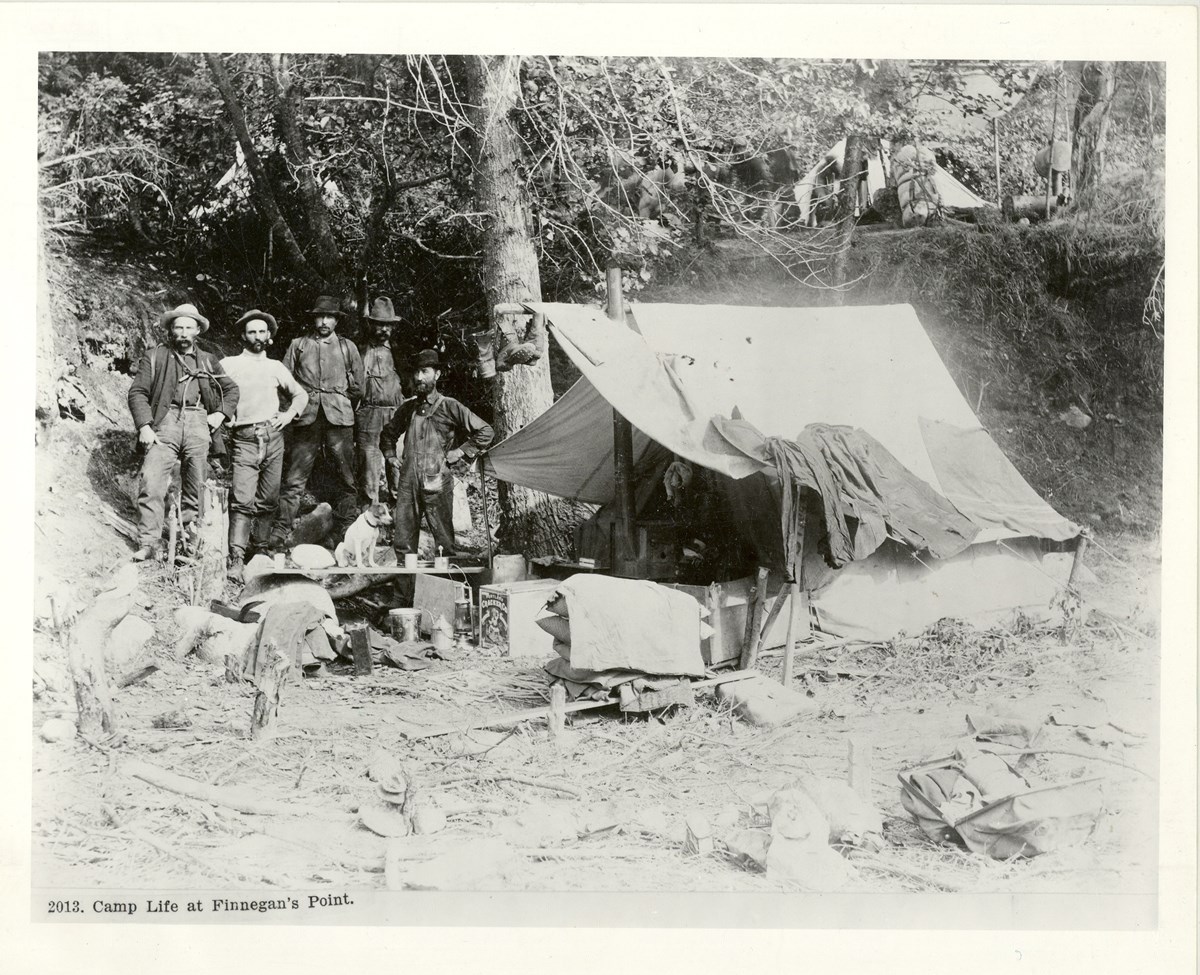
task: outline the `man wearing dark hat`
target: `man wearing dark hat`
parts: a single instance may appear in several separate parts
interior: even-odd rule
[[[406,553],[417,551],[421,517],[425,517],[436,546],[447,556],[454,552],[453,513],[453,480],[449,468],[464,458],[471,459],[489,446],[495,436],[492,427],[458,401],[437,391],[436,384],[442,370],[436,350],[423,350],[416,358],[412,375],[417,395],[403,403],[381,433],[379,444],[390,469],[394,468],[397,441],[403,435],[404,444],[395,487],[396,498],[394,544],[400,563]]]
[[[289,534],[318,452],[323,445],[337,484],[337,496],[334,507],[338,531],[344,531],[356,517],[353,446],[354,404],[361,399],[363,367],[359,352],[355,344],[335,333],[344,314],[335,298],[321,295],[310,312],[314,321],[314,334],[293,339],[282,362],[308,394],[307,406],[291,425],[287,438],[286,462],[278,514],[271,535],[271,547],[283,547]]]
[[[196,348],[196,337],[208,329],[209,323],[192,304],[183,304],[161,316],[159,326],[169,330],[169,342],[154,346],[142,356],[127,400],[144,454],[138,495],[139,547],[133,557],[136,562],[156,557],[161,542],[165,501],[176,461],[181,463],[181,520],[185,528],[184,545],[189,550],[195,539],[195,522],[199,512],[206,471],[211,432],[238,409],[239,390],[214,354]]]
[[[236,580],[240,579],[248,544],[257,550],[265,550],[278,508],[283,458],[283,429],[307,408],[308,394],[281,362],[267,357],[266,352],[278,328],[273,315],[254,309],[244,314],[234,326],[242,331],[243,353],[222,359],[221,364],[240,389],[238,408],[231,421],[232,489],[229,524],[229,575]],[[287,402],[287,410],[281,410],[281,401]]]
[[[378,440],[383,427],[391,419],[404,397],[389,341],[392,327],[401,320],[396,316],[391,298],[379,297],[372,304],[367,317],[367,344],[363,352],[365,378],[363,399],[355,414],[355,443],[359,488],[359,504],[366,505],[379,501],[380,481],[384,466]]]

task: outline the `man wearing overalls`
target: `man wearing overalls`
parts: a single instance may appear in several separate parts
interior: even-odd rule
[[[184,551],[193,551],[212,431],[237,410],[240,391],[214,354],[197,348],[196,339],[210,324],[192,304],[183,304],[160,317],[160,328],[169,328],[170,341],[149,349],[141,359],[128,395],[128,404],[144,455],[138,497],[139,547],[132,557],[136,562],[156,558],[161,544],[165,499],[171,483],[175,462],[181,465],[181,521],[184,528]]]
[[[271,548],[284,548],[319,450],[323,445],[337,484],[334,510],[337,530],[341,533],[357,518],[353,449],[354,404],[361,400],[363,366],[355,343],[334,333],[344,315],[335,298],[321,295],[310,312],[314,318],[314,334],[292,340],[282,362],[308,394],[307,407],[291,425],[287,438],[285,471],[278,513],[271,535]]]
[[[398,562],[403,563],[404,555],[418,550],[421,517],[425,517],[436,546],[444,556],[454,552],[453,514],[453,478],[449,468],[464,458],[471,459],[490,445],[494,437],[493,428],[457,400],[443,395],[435,388],[440,372],[440,362],[436,350],[424,350],[418,354],[413,372],[416,397],[405,401],[382,431],[379,445],[394,479],[396,499],[394,541]],[[397,440],[403,435],[404,443],[399,469],[395,470]]]
[[[243,353],[222,359],[221,364],[238,385],[240,397],[236,413],[231,422],[232,500],[230,505],[228,570],[231,580],[240,581],[248,544],[256,551],[265,551],[269,544],[269,535],[278,509],[283,457],[283,429],[305,410],[309,396],[281,362],[267,357],[266,350],[278,328],[273,315],[254,309],[243,315],[234,327],[242,330]],[[281,410],[281,400],[287,402],[287,410]]]

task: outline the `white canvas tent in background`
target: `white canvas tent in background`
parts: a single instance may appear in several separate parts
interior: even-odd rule
[[[846,141],[844,138],[830,148],[812,168],[795,185],[794,191],[801,222],[808,223],[812,214],[814,191],[820,181],[819,174],[831,157],[841,161],[845,157]],[[940,166],[936,166],[933,179],[943,206],[968,209],[984,207],[995,207],[994,203],[978,196]],[[873,200],[875,192],[888,186],[886,164],[890,148],[884,140],[881,151],[868,154],[866,180],[868,201]]]
[[[788,308],[646,304],[632,306],[638,332],[609,321],[598,308],[538,302],[527,307],[545,315],[551,332],[584,375],[549,410],[489,452],[487,466],[498,478],[565,497],[606,504],[614,495],[612,413],[615,408],[633,424],[635,470],[654,441],[684,458],[737,479],[760,469],[718,435],[708,418],[738,411],[764,435],[792,439],[809,423],[844,424],[865,430],[981,529],[973,544],[960,555],[944,560],[923,559],[898,543],[888,541],[871,557],[833,571],[807,547],[802,578],[821,629],[841,636],[877,639],[919,629],[947,615],[984,623],[998,613],[1045,610],[1065,579],[1061,567],[1041,555],[1042,541],[1067,542],[1079,532],[1033,491],[986,433],[949,375],[910,305]]]

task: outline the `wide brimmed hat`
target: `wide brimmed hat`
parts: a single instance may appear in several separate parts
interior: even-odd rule
[[[209,328],[209,321],[201,315],[192,303],[184,303],[172,310],[164,313],[160,316],[159,325],[162,328],[168,327],[175,319],[186,317],[191,318],[198,323],[200,333],[204,333]]]
[[[427,349],[418,353],[414,361],[414,368],[418,370],[427,367],[442,368],[437,350]]]
[[[324,295],[320,295],[316,300],[312,309],[308,310],[310,315],[335,315],[339,317],[344,317],[346,313],[341,309],[340,304],[337,299],[331,296]]]
[[[370,321],[382,323],[397,323],[402,320],[395,315],[393,303],[389,297],[381,296],[373,302],[367,315]]]
[[[262,320],[268,327],[269,333],[273,338],[276,333],[278,325],[274,316],[256,309],[251,309],[241,316],[235,324],[235,330],[241,330],[249,322],[255,320]]]

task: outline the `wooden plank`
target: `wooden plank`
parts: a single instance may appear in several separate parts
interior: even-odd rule
[[[765,602],[769,570],[760,566],[758,572],[747,619],[747,625],[740,664],[740,670],[751,670],[756,666],[760,640],[763,609]]]
[[[623,712],[638,713],[661,709],[675,705],[692,706],[695,702],[695,693],[693,685],[689,682],[685,681],[660,690],[650,690],[634,695],[632,701],[627,705],[623,700],[620,705]]]
[[[464,723],[436,727],[410,734],[401,729],[401,736],[410,741],[420,740],[479,729],[505,727],[524,721],[550,717],[551,707],[539,707],[506,714],[494,715]],[[691,682],[688,686],[694,690],[760,676],[756,671],[743,671],[739,670],[698,681]],[[563,715],[606,707],[616,706],[617,702],[605,701],[586,701],[566,704],[562,710]]]
[[[781,679],[782,685],[790,687],[793,675],[795,626],[800,598],[798,583],[794,580],[789,585],[789,616]]]

